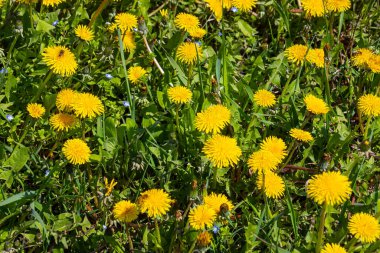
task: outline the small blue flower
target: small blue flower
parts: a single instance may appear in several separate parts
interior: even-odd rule
[[[50,174],[50,170],[46,170],[45,173],[45,177],[49,175]]]
[[[136,33],[138,30],[137,28],[133,28],[133,29]]]
[[[128,107],[130,106],[130,103],[127,101],[122,101],[123,106]]]
[[[219,31],[218,34],[220,36],[224,35],[222,33],[222,32]]]
[[[220,228],[216,225],[214,225],[212,229],[213,233],[216,234],[219,232]]]
[[[8,71],[6,68],[2,68],[1,70],[0,68],[0,74],[4,74],[5,72],[5,74],[9,72]]]
[[[106,230],[107,228],[107,226],[106,225],[102,225],[103,230]]]
[[[53,26],[58,26],[56,25],[60,22],[57,20],[52,23]]]
[[[238,11],[238,8],[234,7],[233,6],[230,10],[235,13]]]
[[[107,73],[106,75],[105,73],[105,77],[108,79],[112,79],[114,77],[112,75]]]
[[[202,44],[202,42],[198,41],[194,42],[199,46],[203,45]]]
[[[8,114],[7,113],[6,118],[8,121],[11,121],[15,118],[10,114]]]

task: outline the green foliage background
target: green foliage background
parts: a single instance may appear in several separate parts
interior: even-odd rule
[[[350,10],[323,18],[309,18],[299,11],[297,1],[285,0],[260,1],[250,13],[226,11],[222,22],[217,22],[203,1],[158,1],[150,0],[110,2],[94,22],[95,39],[89,43],[81,42],[72,31],[79,24],[87,24],[101,3],[97,1],[65,1],[54,8],[39,4],[27,5],[7,0],[0,11],[0,63],[3,70],[0,76],[0,249],[9,252],[121,252],[128,250],[126,227],[116,222],[112,214],[113,205],[124,198],[134,202],[142,191],[153,188],[163,188],[176,201],[167,216],[160,221],[162,244],[158,245],[152,221],[142,214],[130,230],[136,252],[151,252],[162,248],[163,252],[188,252],[197,234],[188,227],[186,215],[178,220],[178,215],[201,201],[202,195],[211,191],[226,194],[236,206],[233,218],[226,224],[216,224],[221,230],[213,236],[213,243],[203,251],[216,252],[311,252],[315,246],[318,215],[321,207],[306,197],[305,183],[313,175],[325,170],[339,170],[350,178],[354,192],[351,199],[343,205],[330,210],[327,218],[325,241],[347,245],[351,238],[347,233],[347,220],[350,213],[363,212],[379,214],[379,143],[380,118],[370,121],[368,144],[364,143],[363,132],[366,122],[360,122],[357,112],[357,99],[364,94],[379,94],[380,75],[354,67],[350,60],[356,48],[370,48],[376,51],[380,48],[379,30],[380,8],[379,1],[353,1]],[[247,165],[247,158],[267,135],[282,137],[289,146],[293,142],[288,133],[291,128],[301,126],[305,119],[304,96],[309,93],[322,97],[331,107],[331,112],[324,116],[313,117],[303,128],[313,133],[315,141],[309,145],[299,145],[292,156],[281,166],[280,174],[286,181],[286,194],[281,200],[269,200],[270,215],[266,214],[264,200]],[[222,103],[232,111],[232,122],[222,133],[236,138],[243,151],[239,164],[232,168],[218,170],[216,189],[211,187],[211,165],[201,152],[206,136],[195,130],[194,123],[195,114],[215,103]],[[62,134],[52,130],[47,119],[56,112],[55,95],[65,87],[92,93],[100,97],[106,109],[104,114],[94,120],[86,120],[81,127]],[[143,84],[132,86],[131,107],[124,107],[122,101],[127,100],[127,82],[116,35],[107,31],[107,24],[119,12],[131,12],[143,18],[148,29],[147,38],[154,52],[149,54],[144,45],[142,35],[136,32],[136,51],[124,54],[126,69],[136,64],[149,70],[148,78]],[[208,33],[201,42],[205,56],[191,70],[177,61],[175,54],[177,46],[188,37],[174,26],[174,16],[182,11],[198,17]],[[74,76],[64,78],[53,74],[40,96],[38,92],[49,70],[41,60],[41,52],[47,45],[65,45],[75,53],[80,67]],[[324,48],[327,54],[325,69],[319,69],[307,64],[298,67],[287,61],[283,50],[295,44],[304,44],[314,48]],[[69,138],[81,137],[83,132],[92,151],[91,162],[81,166],[70,165],[61,152],[62,143]],[[193,93],[193,102],[179,109],[180,129],[175,126],[176,106],[170,103],[167,96],[167,88],[178,84],[190,86]],[[260,88],[270,89],[277,96],[277,105],[271,109],[262,109],[253,102],[253,94]],[[34,99],[45,106],[47,112],[41,120],[28,119],[26,105]],[[375,244],[352,246],[352,252],[376,252],[380,247],[378,240]],[[104,177],[118,182],[110,197],[105,197]],[[163,3],[170,16],[165,19],[156,10]],[[155,56],[165,71],[163,76],[152,62]],[[135,108],[135,118],[131,113],[130,108]],[[7,113],[15,118],[7,121]],[[111,74],[114,78],[108,79],[104,74]]]

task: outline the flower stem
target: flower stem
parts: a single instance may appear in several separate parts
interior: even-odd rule
[[[319,224],[318,234],[316,248],[316,253],[320,253],[322,246],[323,242],[323,238],[324,228],[326,216],[327,207],[327,203],[325,202],[323,205],[321,212]]]
[[[369,139],[368,134],[368,133],[371,123],[372,116],[371,118],[370,116],[366,123],[366,126],[364,134],[364,140],[368,140]]]
[[[158,243],[160,247],[159,249],[160,249],[159,251],[161,251],[161,239],[159,225],[158,226],[158,221],[159,220],[155,219],[155,232],[157,240]]]
[[[97,18],[101,13],[107,6],[110,2],[109,0],[103,0],[101,4],[99,6],[97,10],[93,13],[92,17],[88,26],[91,28],[92,26],[95,22]]]
[[[39,86],[37,91],[35,95],[31,100],[31,102],[35,102],[40,96],[43,91],[45,90],[46,86],[46,84],[50,79],[53,73],[51,70],[50,70],[47,75],[45,79],[43,81]]]
[[[214,169],[213,174],[214,174],[213,177],[213,185],[212,185],[215,190],[217,183],[217,168],[216,167],[212,168]]]
[[[133,243],[130,235],[128,223],[126,226],[126,233],[129,245],[129,252],[132,252],[133,253],[134,251]]]
[[[190,253],[194,252],[194,248],[195,248],[197,242],[197,238],[196,237],[192,244],[190,248],[189,249],[188,253]]]

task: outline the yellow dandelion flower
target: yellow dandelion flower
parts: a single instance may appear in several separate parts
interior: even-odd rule
[[[123,47],[124,49],[125,50],[129,52],[134,51],[136,47],[136,43],[135,42],[133,33],[130,31],[125,31],[122,36]]]
[[[327,0],[326,5],[328,11],[342,12],[347,10],[351,7],[351,3],[350,0]]]
[[[326,244],[321,251],[321,253],[347,253],[347,251],[342,247],[337,244],[331,243],[333,244]]]
[[[288,148],[287,147],[284,141],[280,138],[273,136],[268,136],[263,142],[260,147],[261,147],[261,150],[267,151],[273,154],[273,156],[277,159],[279,163],[284,159],[287,154],[286,149]]]
[[[300,129],[294,128],[293,127],[290,131],[290,135],[294,138],[300,141],[307,142],[313,141],[314,139],[311,134],[311,133]]]
[[[339,172],[331,171],[333,172],[324,172],[321,174],[313,176],[308,182],[307,188],[307,192],[308,196],[314,199],[317,203],[321,205],[325,203],[331,205],[340,204],[347,200],[350,196],[352,191],[349,180],[347,176],[343,175]]]
[[[161,9],[159,12],[160,14],[163,18],[167,18],[168,16],[168,9]]]
[[[202,131],[206,133],[220,133],[220,132],[230,121],[231,117],[231,113],[228,109],[228,108],[222,105],[218,104],[219,105],[213,105],[209,107],[204,111],[199,113],[197,113],[195,120],[195,127],[200,131]]]
[[[371,58],[370,58],[367,64],[368,64],[368,66],[373,73],[380,73],[380,55],[375,55]]]
[[[142,193],[138,200],[138,202],[141,212],[145,212],[147,213],[149,217],[154,218],[160,217],[166,214],[170,208],[170,204],[173,202],[170,198],[169,194],[164,191],[161,189],[152,189],[146,191]]]
[[[72,106],[74,110],[75,115],[82,118],[89,117],[87,118],[92,118],[97,116],[103,113],[104,111],[104,107],[100,99],[96,96],[89,93],[80,93],[76,95],[74,104]]]
[[[133,203],[128,200],[124,200],[117,203],[116,203],[113,209],[113,213],[116,219],[122,222],[124,222],[128,223],[136,219],[137,219],[139,213],[138,206],[134,203]]]
[[[93,40],[94,36],[94,34],[92,30],[87,26],[82,25],[78,25],[76,29],[75,28],[75,33],[77,37],[81,38],[82,40],[89,41]]]
[[[279,164],[280,162],[272,153],[264,150],[258,150],[260,151],[253,152],[249,158],[248,161],[248,165],[250,169],[254,172],[269,171],[274,171]]]
[[[59,4],[63,2],[65,2],[65,0],[43,0],[42,3],[42,5],[49,6],[54,6]]]
[[[202,151],[203,151],[208,159],[218,168],[226,167],[232,165],[237,164],[239,158],[242,154],[241,149],[237,145],[237,141],[234,139],[226,136],[218,135],[214,135],[213,137],[206,141]]]
[[[310,112],[316,114],[326,114],[329,110],[329,109],[326,103],[321,99],[314,96],[315,95],[308,94],[304,99],[304,101],[306,105],[306,109]]]
[[[304,45],[301,45],[297,44],[286,49],[285,54],[290,62],[297,63],[295,64],[300,64],[304,62],[308,49],[308,47]]]
[[[219,194],[211,193],[211,194],[204,197],[204,204],[209,208],[213,209],[217,215],[218,214],[222,212],[223,213],[224,213],[228,211],[232,211],[232,210],[234,207],[231,201],[227,199],[227,197],[223,194]]]
[[[270,107],[274,105],[276,101],[275,100],[275,96],[272,92],[262,89],[260,90],[258,90],[254,95],[254,100],[257,105],[264,107]]]
[[[197,240],[197,244],[201,247],[206,247],[210,244],[212,239],[212,236],[209,232],[205,231],[204,231],[199,234],[198,233]]]
[[[240,10],[244,12],[248,12],[249,11],[256,5],[257,1],[258,0],[232,0],[232,5],[239,9]]]
[[[169,88],[167,92],[168,94],[169,99],[172,103],[181,104],[189,103],[191,101],[192,97],[192,93],[188,88],[181,86],[175,86],[177,87],[173,87]]]
[[[310,49],[306,57],[307,61],[308,61],[311,63],[316,65],[317,67],[322,68],[324,67],[324,50],[322,49]]]
[[[30,116],[37,119],[42,117],[45,112],[45,108],[40,104],[34,103],[29,103],[27,106],[27,110]]]
[[[43,53],[42,54],[43,58],[43,62],[47,64],[53,71],[55,74],[59,74],[63,76],[70,76],[74,74],[78,66],[73,53],[67,48],[63,46],[50,46],[46,48],[45,48]]]
[[[49,121],[53,128],[54,129],[60,131],[67,131],[75,126],[77,122],[77,120],[75,116],[64,113],[59,113],[52,116]]]
[[[357,66],[362,67],[366,67],[370,59],[376,55],[370,50],[365,48],[359,48],[355,53],[355,54],[352,59],[354,65]]]
[[[78,93],[70,89],[63,89],[57,94],[56,101],[56,105],[58,109],[62,111],[66,110],[68,111],[72,110],[72,107],[76,99],[75,98],[77,94]]]
[[[115,22],[122,32],[129,30],[127,31],[129,31],[133,29],[133,28],[137,28],[137,18],[135,15],[128,13],[118,13],[115,18]]]
[[[264,173],[260,172],[257,178],[257,186],[259,190],[262,190],[264,186],[264,192],[267,197],[272,198],[278,199],[284,195],[285,185],[283,179],[272,171],[265,171]]]
[[[365,243],[370,243],[374,242],[380,238],[380,225],[377,219],[371,215],[366,213],[358,213],[353,215],[349,221],[348,226],[349,232],[354,235],[354,237],[360,240]]]
[[[189,31],[190,36],[192,36],[194,38],[203,38],[204,36],[207,32],[205,29],[197,27],[198,28],[193,29]]]
[[[301,0],[301,4],[303,8],[308,15],[316,17],[320,17],[324,15],[325,11],[324,0]]]
[[[112,33],[116,30],[118,26],[117,25],[115,22],[111,23],[107,28],[107,30],[111,32]]]
[[[202,50],[200,46],[196,43],[192,42],[183,42],[178,47],[176,55],[180,62],[190,65],[195,63],[199,57],[200,60],[202,57]]]
[[[105,196],[109,196],[112,193],[113,189],[117,184],[117,183],[113,178],[109,184],[108,179],[109,178],[104,178],[104,182],[106,191]]]
[[[215,18],[216,16],[217,21],[220,21],[222,17],[223,13],[222,0],[205,0],[205,1],[208,5],[208,6],[214,14]],[[232,6],[230,5],[228,8],[229,8]],[[231,1],[229,1],[230,3],[231,5]]]
[[[147,72],[145,69],[139,66],[133,66],[128,69],[128,79],[134,84],[136,84],[143,80]]]
[[[4,0],[0,0],[0,8],[3,6],[4,2]]]
[[[189,214],[189,222],[190,224],[193,228],[198,230],[206,228],[212,226],[214,221],[216,218],[216,213],[213,209],[208,207],[204,205],[199,205],[191,210]]]
[[[195,16],[190,14],[184,13],[179,13],[176,17],[174,21],[175,25],[179,28],[184,30],[188,32],[198,27],[199,25],[199,19]]]
[[[375,117],[380,115],[380,97],[376,96],[372,94],[366,94],[368,95],[364,95],[359,98],[358,105],[359,111],[360,111],[365,115],[369,116],[373,116]]]
[[[89,161],[90,156],[91,152],[89,148],[85,142],[83,140],[79,139],[71,139],[66,141],[63,145],[62,151],[65,156],[69,161],[71,163],[75,165],[82,164],[83,164]]]

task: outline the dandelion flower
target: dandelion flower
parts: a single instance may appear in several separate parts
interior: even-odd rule
[[[122,222],[126,222],[127,223],[137,219],[139,213],[138,206],[135,204],[127,200],[122,200],[124,201],[120,201],[114,205],[113,213],[116,219]]]
[[[367,64],[368,64],[368,66],[373,73],[380,73],[380,55],[376,55],[369,59],[369,60]]]
[[[351,3],[350,0],[327,0],[327,10],[332,11],[338,12],[342,12],[347,10],[351,7]]]
[[[251,10],[256,4],[257,0],[232,0],[232,5],[234,6],[240,10],[244,12],[247,12]]]
[[[190,224],[193,228],[198,230],[203,229],[206,227],[211,227],[216,217],[216,213],[213,209],[208,207],[205,205],[199,205],[191,210],[189,214],[189,222]]]
[[[300,141],[307,142],[313,141],[313,139],[314,139],[310,133],[310,132],[305,131],[300,129],[294,128],[293,127],[290,131],[290,135],[294,138]]]
[[[4,3],[2,2],[5,0],[0,0],[0,9],[2,7]]]
[[[202,50],[200,46],[196,43],[192,42],[184,42],[179,45],[176,55],[180,62],[190,65],[195,63],[199,57],[199,60],[202,56]]]
[[[355,238],[359,239],[363,242],[366,243],[370,243],[374,242],[378,239],[380,238],[380,225],[377,219],[371,215],[366,213],[358,213],[353,215],[349,221],[348,226],[349,232],[354,235]]]
[[[89,148],[85,142],[83,140],[79,139],[70,139],[65,142],[62,149],[63,153],[70,163],[75,164],[73,165],[83,164],[89,161],[90,156],[91,152]]]
[[[228,200],[226,196],[223,194],[219,194],[211,193],[211,194],[204,197],[204,204],[208,207],[214,210],[216,214],[218,214],[222,211],[223,212],[231,211],[234,207],[230,200]]]
[[[65,2],[65,0],[43,0],[42,3],[42,5],[49,6],[54,6],[59,4],[63,2]]]
[[[76,36],[82,39],[82,40],[89,41],[93,40],[94,36],[94,34],[92,30],[87,26],[81,25],[79,25],[75,30],[75,32]]]
[[[337,244],[331,243],[333,244],[326,244],[321,251],[321,253],[347,253],[347,251],[342,247]]]
[[[324,0],[301,0],[301,4],[303,8],[308,15],[316,17],[320,17],[324,15],[325,11]]]
[[[113,188],[117,185],[117,183],[113,178],[109,184],[108,179],[109,178],[105,178],[104,180],[105,186],[106,191],[105,196],[109,196],[112,192]]]
[[[70,89],[63,89],[57,94],[56,101],[56,105],[58,109],[62,111],[66,110],[68,111],[72,110],[72,106],[74,103],[76,99],[75,99],[77,92],[74,91]]]
[[[127,50],[129,52],[134,51],[136,47],[136,45],[133,34],[131,31],[125,31],[122,36],[122,41],[124,49],[125,50]]]
[[[194,38],[203,38],[204,36],[207,32],[205,29],[197,27],[198,28],[193,29],[189,31],[190,36]]]
[[[111,32],[112,33],[116,30],[118,26],[117,25],[115,22],[111,23],[107,28],[107,30]]]
[[[280,138],[273,136],[268,136],[263,142],[260,147],[261,147],[261,150],[267,151],[273,154],[273,156],[277,159],[279,163],[284,159],[287,153],[286,151],[287,147],[284,141]]]
[[[167,193],[161,189],[152,189],[146,191],[142,193],[138,200],[138,203],[140,207],[141,212],[145,212],[147,213],[149,217],[154,218],[161,217],[161,216],[166,214],[170,208],[170,205],[172,202],[168,193]]]
[[[60,131],[67,131],[71,128],[75,126],[77,122],[77,120],[75,116],[64,113],[59,113],[52,116],[49,121],[53,128],[54,129]]]
[[[163,18],[167,18],[168,16],[168,9],[161,9],[159,12],[160,14]]]
[[[265,171],[274,171],[280,162],[280,160],[274,156],[271,152],[263,150],[258,150],[260,151],[253,152],[249,158],[248,160],[248,164],[249,168],[253,170],[255,172],[260,171],[258,172]]]
[[[89,117],[87,118],[92,118],[97,116],[103,113],[104,111],[104,107],[100,99],[96,96],[89,93],[80,93],[76,95],[74,104],[72,106],[74,110],[75,115],[82,118]]]
[[[287,57],[289,61],[294,63],[299,64],[303,63],[307,53],[308,49],[308,47],[304,45],[301,45],[297,44],[286,49],[285,54]]]
[[[212,236],[208,231],[204,231],[199,234],[198,233],[197,240],[197,244],[201,247],[206,247],[210,244],[212,239]]]
[[[145,69],[139,66],[133,66],[128,69],[128,79],[134,84],[136,84],[143,80],[147,72]]]
[[[133,28],[137,28],[137,18],[135,15],[128,13],[118,13],[115,18],[115,22],[122,32],[132,30]]]
[[[259,190],[262,190],[264,186],[264,192],[267,197],[272,198],[278,199],[284,195],[285,185],[283,179],[272,171],[266,171],[263,173],[259,173],[257,180],[257,186]],[[263,181],[264,178],[264,183]]]
[[[265,107],[269,107],[274,105],[275,103],[275,96],[272,92],[265,90],[261,89],[263,90],[258,90],[254,95],[254,101],[260,106]]]
[[[43,58],[43,62],[47,64],[53,71],[55,74],[59,74],[63,76],[70,76],[74,74],[78,66],[73,53],[67,48],[63,46],[50,46],[46,48],[45,48],[43,53],[42,54]]]
[[[175,25],[179,28],[189,32],[190,31],[197,28],[199,25],[199,19],[195,16],[190,14],[184,13],[179,13],[176,17],[174,21]]]
[[[218,168],[226,167],[232,165],[237,164],[239,158],[242,154],[241,149],[237,145],[237,141],[234,139],[226,136],[218,135],[214,135],[211,139],[207,140],[202,150],[205,154],[208,159]]]
[[[204,111],[197,114],[195,120],[195,127],[200,131],[202,131],[206,133],[219,133],[230,121],[231,116],[231,112],[228,109],[228,108],[222,105],[218,104],[219,105],[213,105],[209,107]]]
[[[358,49],[352,59],[354,65],[357,66],[362,67],[366,67],[370,59],[374,57],[376,55],[370,50],[365,48],[362,48]]]
[[[339,172],[331,171],[333,172],[324,172],[321,174],[313,176],[313,178],[309,180],[307,187],[307,192],[308,196],[314,199],[317,203],[321,205],[325,203],[329,205],[341,204],[348,199],[351,194],[352,190],[350,186],[350,183],[347,176],[343,175]]]
[[[208,5],[211,10],[214,14],[218,22],[219,21],[220,21],[222,17],[223,13],[223,8],[227,8],[228,9],[232,7],[232,0],[205,0],[206,3],[208,3]]]
[[[310,49],[306,57],[307,61],[308,61],[311,63],[316,65],[317,67],[322,68],[324,67],[324,50],[322,49]]]
[[[27,106],[27,110],[30,116],[37,119],[42,117],[45,112],[45,108],[40,104],[34,103],[29,103]]]
[[[167,93],[168,93],[169,100],[173,103],[180,104],[184,104],[190,102],[192,98],[192,93],[188,88],[181,86],[175,86],[177,87],[172,87],[168,89]]]
[[[359,98],[358,105],[359,111],[360,111],[365,115],[369,116],[373,116],[375,117],[380,115],[380,97],[376,96],[372,94],[366,94],[368,95],[364,95]]]
[[[306,105],[306,109],[310,112],[316,114],[326,114],[329,110],[328,106],[327,105],[323,100],[316,97],[314,95],[308,94],[304,99],[304,101]]]

